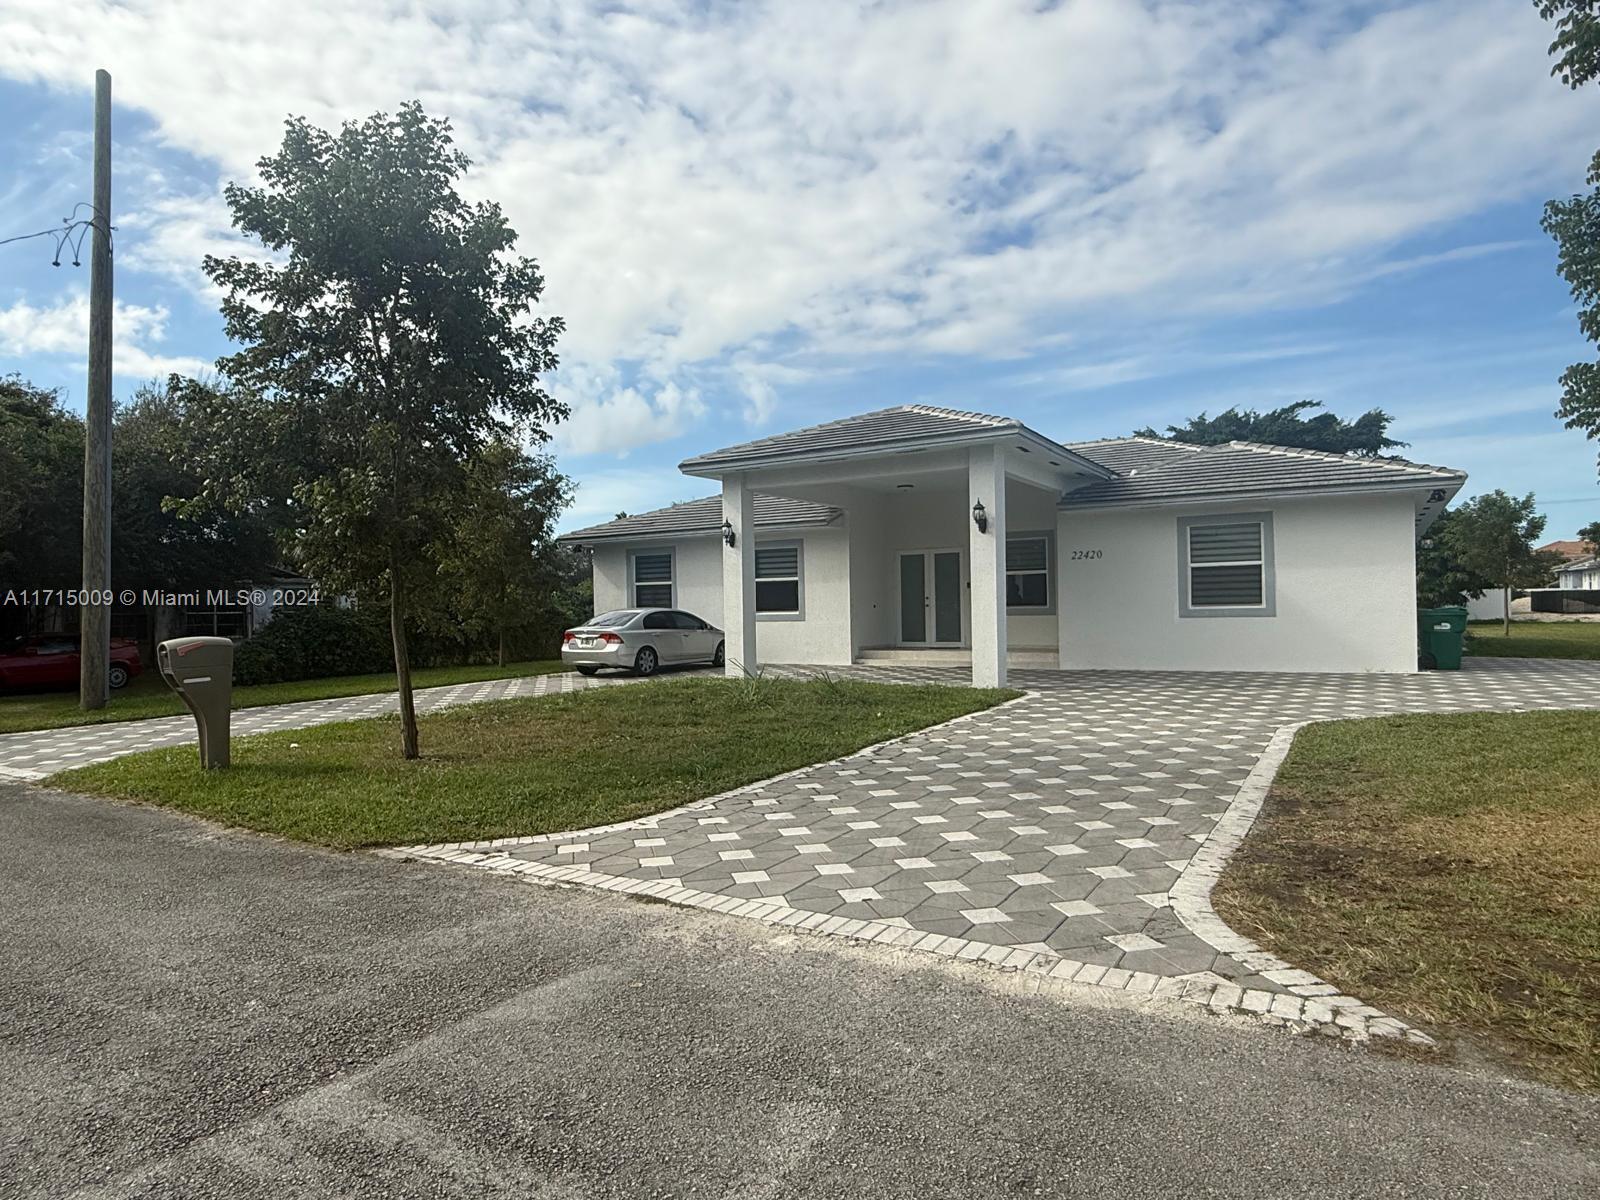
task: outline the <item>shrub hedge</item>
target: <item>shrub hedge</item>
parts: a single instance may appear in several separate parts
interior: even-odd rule
[[[234,679],[238,687],[335,676],[373,674],[394,670],[386,613],[333,606],[313,606],[281,610],[253,638],[236,647]]]

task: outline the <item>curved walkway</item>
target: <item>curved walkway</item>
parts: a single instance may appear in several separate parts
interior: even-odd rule
[[[602,829],[481,843],[407,847],[395,853],[623,891],[830,933],[991,962],[1077,982],[1174,995],[1287,1020],[1333,1025],[1356,1035],[1409,1033],[1406,1026],[1244,942],[1209,912],[1210,881],[1252,820],[1294,728],[1310,721],[1410,712],[1600,707],[1600,663],[1481,658],[1459,673],[1388,675],[1018,671],[1012,681],[1029,694],[1006,705],[665,814]],[[960,670],[934,668],[859,668],[843,673],[883,681],[960,682]]]

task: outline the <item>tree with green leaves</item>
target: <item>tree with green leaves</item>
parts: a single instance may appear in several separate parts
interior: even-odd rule
[[[257,514],[237,515],[185,506],[205,487],[186,430],[187,398],[207,391],[209,385],[182,380],[182,386],[147,384],[115,409],[112,470],[112,578],[116,588],[180,587],[257,579],[277,561],[269,523]],[[0,582],[30,588],[75,587],[81,571],[83,421],[60,405],[58,395],[13,376],[0,379]]]
[[[206,486],[188,430],[187,407],[201,397],[209,405],[227,402],[211,383],[173,378],[164,383],[145,384],[115,410],[113,443],[113,578],[119,586],[177,588],[260,581],[279,561],[270,514],[258,507],[235,511],[197,503]]]
[[[440,547],[448,544],[475,461],[505,437],[546,438],[545,424],[565,417],[567,409],[541,387],[541,375],[554,369],[561,318],[535,315],[545,282],[534,260],[513,254],[516,237],[497,204],[463,200],[456,186],[470,162],[454,145],[449,125],[413,102],[329,132],[292,117],[278,152],[259,161],[261,187],[230,184],[225,193],[235,226],[269,252],[263,259],[206,256],[204,271],[222,290],[226,333],[242,348],[217,364],[236,385],[235,402],[212,416],[219,449],[211,478],[216,494],[236,504],[253,496],[278,496],[293,513],[299,559],[310,573],[334,590],[387,595],[405,758],[419,756],[407,637],[414,599],[437,587]]]
[[[1417,597],[1419,607],[1428,608],[1466,604],[1469,599],[1480,597],[1495,586],[1492,581],[1469,568],[1459,556],[1451,531],[1457,520],[1457,510],[1451,509],[1441,513],[1418,544],[1416,553]]]
[[[1589,548],[1592,553],[1600,554],[1600,521],[1595,521],[1578,530],[1578,536]]]
[[[1600,152],[1595,153],[1585,180],[1591,190],[1545,204],[1541,226],[1555,241],[1558,249],[1557,269],[1577,303],[1579,331],[1591,342],[1600,343]],[[1591,0],[1534,0],[1541,15],[1555,24],[1557,35],[1548,50],[1555,60],[1551,73],[1573,90],[1600,77],[1600,7]],[[1560,375],[1561,401],[1555,415],[1569,428],[1583,430],[1589,439],[1600,439],[1600,360],[1572,364]]]
[[[1500,490],[1478,496],[1453,510],[1448,526],[1436,539],[1464,570],[1491,587],[1507,589],[1503,614],[1504,635],[1510,635],[1509,589],[1546,586],[1562,558],[1553,552],[1534,549],[1545,528],[1547,519],[1537,512],[1533,493],[1517,499]]]
[[[455,536],[441,554],[441,577],[448,581],[452,609],[461,615],[468,634],[493,639],[499,664],[506,665],[509,634],[534,623],[545,600],[558,584],[552,528],[555,517],[571,502],[572,482],[557,471],[551,457],[529,454],[513,441],[503,440],[489,444],[470,466]]]
[[[1301,448],[1360,457],[1374,457],[1407,444],[1387,437],[1392,416],[1380,409],[1372,409],[1349,422],[1328,411],[1307,417],[1305,413],[1322,407],[1320,400],[1306,399],[1264,413],[1232,407],[1213,417],[1203,412],[1180,426],[1168,426],[1164,435],[1148,427],[1136,430],[1134,435],[1201,445],[1216,445],[1240,441]]]
[[[58,392],[37,387],[17,375],[0,377],[0,578],[9,588],[76,588],[81,572],[81,531],[84,428],[81,418],[62,407]]]

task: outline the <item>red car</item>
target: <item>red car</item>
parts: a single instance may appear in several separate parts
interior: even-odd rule
[[[45,634],[17,639],[0,650],[0,689],[42,689],[58,686],[75,686],[79,683],[80,665],[78,636],[74,634]],[[113,638],[110,644],[109,684],[112,689],[120,689],[143,670],[136,640]]]

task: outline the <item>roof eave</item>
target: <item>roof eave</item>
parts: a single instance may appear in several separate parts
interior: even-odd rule
[[[600,532],[603,526],[590,531],[581,530],[557,536],[555,544],[580,546],[606,542],[639,542],[688,537],[715,536],[720,533],[720,526],[703,527],[686,526],[675,529],[658,529],[643,531]],[[757,531],[818,529],[832,527],[839,521],[839,513],[825,519],[805,520],[788,520],[780,522],[756,522]]]
[[[1438,476],[1396,481],[1392,483],[1321,486],[1314,488],[1285,488],[1244,491],[1199,493],[1165,498],[1153,497],[1132,500],[1070,501],[1071,492],[1057,503],[1059,511],[1098,509],[1134,509],[1165,508],[1202,504],[1252,503],[1267,500],[1314,498],[1319,496],[1406,493],[1443,489],[1447,493],[1442,503],[1447,504],[1466,482],[1466,476]]]

